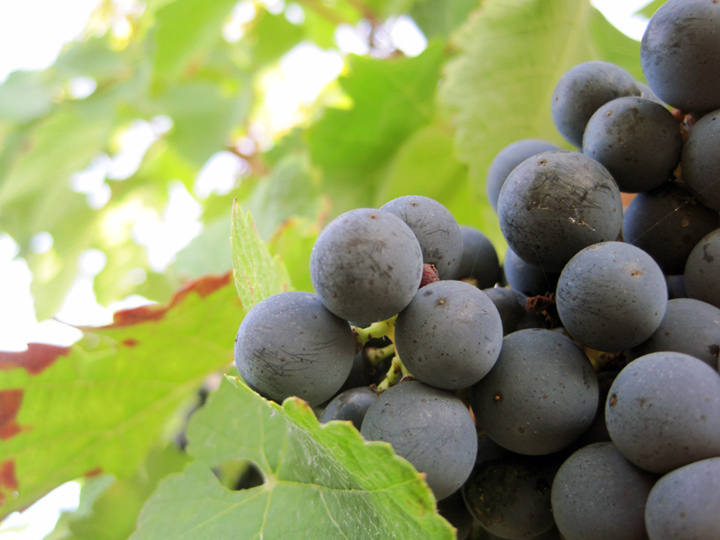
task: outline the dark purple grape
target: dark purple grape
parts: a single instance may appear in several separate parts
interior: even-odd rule
[[[486,181],[486,190],[488,199],[494,211],[497,209],[497,202],[502,186],[510,172],[523,161],[528,158],[543,152],[553,150],[561,150],[558,146],[551,142],[539,139],[524,139],[512,143],[501,150],[492,161],[488,170]]]
[[[720,308],[720,229],[716,229],[701,239],[691,252],[686,262],[684,273],[684,279],[685,289],[688,296],[705,302]]]
[[[463,251],[460,264],[454,279],[473,279],[478,288],[483,289],[494,286],[500,279],[501,270],[497,254],[494,247],[488,238],[480,231],[473,227],[464,225],[460,226],[463,242]]]
[[[695,462],[674,470],[661,478],[652,489],[648,497],[645,514],[647,530],[651,540],[715,540],[719,538],[720,520],[720,456]]]
[[[497,211],[501,229],[510,247],[521,258],[547,272],[559,272],[578,251],[594,243],[618,239],[622,224],[622,202],[618,186],[607,170],[595,160],[578,152],[553,151],[543,153],[525,160],[512,171],[504,184],[499,197]]]
[[[438,502],[438,513],[448,521],[452,526],[456,528],[456,540],[464,540],[468,538],[471,532],[473,522],[473,518],[466,506],[463,499],[461,490],[457,490],[456,492]]]
[[[420,283],[423,265],[421,248],[413,232],[399,217],[381,210],[364,208],[349,211],[335,219],[323,229],[313,247],[310,260],[310,274],[314,289],[325,306],[336,315],[346,320],[362,325],[387,319],[399,313],[412,299]]]
[[[650,100],[635,96],[625,96],[606,103],[593,114],[586,126],[582,144],[582,152],[601,163],[611,174],[622,192],[644,192],[658,187],[668,181],[679,163],[681,150],[683,142],[679,123],[663,105]]]
[[[637,357],[656,352],[668,351],[684,353],[695,357],[706,363],[714,369],[718,369],[718,356],[720,352],[720,309],[704,302],[695,299],[685,298],[669,300],[664,318],[658,328],[647,341],[632,350],[633,357]]]
[[[683,146],[681,162],[683,180],[701,203],[716,212],[720,212],[720,154],[717,150],[720,146],[720,109],[707,114],[694,124],[688,135]],[[717,32],[720,36],[720,27]],[[716,9],[720,14],[720,8]]]
[[[459,226],[449,210],[440,203],[430,198],[422,196],[404,196],[391,200],[380,208],[385,211],[393,214],[405,222],[416,236],[422,250],[423,262],[434,265],[438,271],[440,279],[453,279],[460,264],[463,250],[463,241]]]
[[[471,473],[477,455],[477,435],[472,417],[462,401],[452,393],[428,386],[418,381],[406,381],[398,384],[380,394],[367,411],[360,433],[368,440],[386,441],[391,444],[396,453],[410,462],[418,471],[426,473],[426,480],[438,500],[443,499],[459,489]]]
[[[504,338],[500,356],[490,373],[472,387],[469,398],[479,428],[498,444],[511,451],[529,455],[549,454],[567,447],[582,435],[592,422],[598,405],[598,383],[592,365],[581,349],[568,338],[555,331],[543,329],[526,329],[510,334]]]
[[[536,296],[555,291],[559,274],[555,272],[548,272],[532,264],[528,263],[522,259],[509,247],[507,247],[504,260],[503,267],[504,275],[508,285],[514,290],[529,296]]]
[[[331,398],[339,389],[350,373],[355,353],[355,341],[349,324],[331,313],[313,293],[294,291],[276,294],[260,302],[247,313],[238,330],[234,350],[236,366],[242,377],[251,387],[267,398],[280,402],[290,396],[298,396],[314,406]]]
[[[720,375],[708,365],[695,357],[675,352],[658,352],[643,356],[629,363],[618,375],[612,385],[606,404],[606,423],[610,437],[624,457],[636,465],[651,472],[664,473],[697,460],[720,455]]]
[[[714,0],[668,0],[653,14],[642,38],[640,56],[642,71],[650,87],[656,95],[666,103],[685,112],[706,112],[720,107],[720,25],[720,5]]]
[[[495,305],[501,318],[503,330],[503,334],[507,335],[518,330],[530,328],[543,328],[547,326],[545,318],[542,314],[527,310],[527,301],[528,297],[524,294],[515,290],[503,287],[482,289]]]
[[[588,247],[577,254],[562,271],[557,288],[556,303],[559,316],[563,325],[573,338],[594,349],[610,352],[621,351],[638,345],[650,337],[660,324],[666,310],[667,296],[665,277],[655,261],[646,253],[637,247],[621,242],[605,242]]]
[[[647,540],[644,520],[645,503],[657,477],[635,466],[625,459],[611,442],[599,442],[584,447],[573,453],[562,465],[555,476],[551,495],[553,515],[561,533],[566,540]]]
[[[319,419],[323,423],[335,420],[340,420],[351,421],[356,429],[360,430],[363,419],[369,407],[378,395],[368,387],[357,387],[345,391],[337,395],[328,403]]]
[[[609,101],[624,96],[638,96],[641,92],[630,74],[618,66],[607,62],[591,61],[577,65],[565,73],[556,85],[552,95],[551,108],[552,120],[559,133],[569,142],[578,148],[582,147],[583,134],[587,123],[596,110]]]
[[[698,203],[691,193],[677,184],[669,183],[653,191],[637,194],[626,209],[623,224],[623,240],[642,249],[653,257],[665,274],[680,274],[684,271],[685,263],[693,247],[706,235],[720,226],[720,217],[717,213]]]
[[[558,459],[544,456],[523,456],[507,452],[497,459],[485,461],[476,465],[462,490],[465,503],[470,512],[486,531],[502,538],[513,539],[532,539],[553,528],[554,524],[550,500],[551,488],[559,463]]]
[[[502,323],[499,314],[492,301],[479,289],[465,282],[449,280],[434,282],[420,289],[411,302],[397,317],[395,329],[395,341],[397,352],[404,364],[414,377],[431,386],[451,390],[469,387],[487,374],[494,364],[499,354],[503,339]]]

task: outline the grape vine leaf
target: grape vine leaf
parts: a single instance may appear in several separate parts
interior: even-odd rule
[[[425,482],[409,463],[394,454],[389,443],[365,442],[350,422],[332,422],[321,426],[308,404],[298,398],[288,398],[281,406],[264,400],[235,377],[228,377],[204,407],[193,416],[188,427],[189,453],[196,458],[181,473],[167,476],[140,513],[138,528],[130,540],[230,538],[407,539],[451,539],[455,537],[452,526],[436,513],[436,503]],[[248,459],[254,463],[265,479],[261,486],[233,491],[222,486],[210,469],[229,460]]]
[[[167,306],[153,305],[117,312],[114,323],[106,327],[85,330],[84,338],[70,348],[33,344],[24,352],[0,354],[0,516],[26,506],[64,482],[87,475],[110,473],[122,478],[133,474],[168,421],[184,401],[193,395],[208,374],[226,368],[232,361],[232,339],[244,314],[228,275],[209,276],[187,283]]]
[[[279,292],[290,289],[291,285],[287,270],[278,257],[272,257],[269,252],[267,246],[260,238],[249,213],[245,214],[236,200],[233,205],[231,236],[231,249],[234,272],[234,279],[238,296],[247,311],[264,299]]]
[[[598,25],[610,25],[604,18],[598,19],[589,0],[558,0],[550,3],[540,0],[487,0],[459,31],[453,40],[461,52],[446,64],[445,76],[441,82],[439,99],[452,116],[456,129],[456,146],[460,159],[469,164],[471,177],[477,193],[484,194],[485,175],[494,156],[507,144],[523,138],[543,138],[568,147],[555,130],[550,113],[551,94],[560,77],[573,66],[585,61],[602,58],[604,45],[600,46],[593,39],[599,35],[604,39],[613,32],[602,32]],[[633,53],[621,54],[613,47],[613,58],[628,58]],[[594,25],[593,32],[589,31],[591,20]]]
[[[435,113],[434,97],[445,52],[442,42],[432,42],[420,56],[412,58],[396,58],[383,60],[359,57],[351,57],[348,68],[348,75],[339,78],[339,85],[353,103],[349,109],[328,108],[318,122],[308,128],[307,140],[312,162],[323,171],[322,187],[333,200],[334,213],[372,204],[373,194],[380,179],[379,173],[403,141],[418,128],[431,122]]]

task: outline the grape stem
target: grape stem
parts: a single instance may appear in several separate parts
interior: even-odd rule
[[[377,387],[377,392],[378,394],[386,390],[392,386],[398,383],[399,380],[405,377],[410,377],[412,376],[400,359],[396,354],[393,358],[391,366],[382,382]]]
[[[394,327],[397,315],[384,321],[376,322],[364,329],[356,326],[352,326],[353,333],[356,341],[356,350],[358,353],[370,339],[388,336],[393,340],[394,334]]]
[[[396,351],[394,342],[382,348],[373,347],[369,347],[364,350],[365,360],[372,366],[377,366],[385,360],[395,354]]]

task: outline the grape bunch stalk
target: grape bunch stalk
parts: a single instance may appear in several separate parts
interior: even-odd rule
[[[424,476],[443,514],[457,529],[458,538],[605,540],[720,539],[720,257],[720,4],[712,0],[669,0],[652,16],[641,44],[641,63],[647,86],[611,62],[590,61],[571,68],[557,83],[549,105],[554,125],[569,147],[537,139],[519,140],[502,149],[489,168],[486,189],[507,245],[502,267],[493,243],[477,228],[460,224],[440,202],[420,195],[399,196],[379,208],[360,208],[341,214],[324,228],[311,251],[310,272],[314,292],[282,292],[259,303],[245,317],[235,339],[235,363],[244,381],[261,395],[277,402],[298,395],[316,409],[321,421],[350,420],[367,440],[386,441]]]

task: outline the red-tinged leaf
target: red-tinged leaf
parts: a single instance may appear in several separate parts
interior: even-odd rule
[[[12,389],[0,391],[0,439],[5,440],[16,435],[21,432],[22,428],[16,421],[17,415],[22,401],[23,391],[19,389]]]
[[[4,505],[7,500],[8,496],[12,494],[18,487],[18,483],[15,474],[15,462],[12,460],[8,460],[0,463],[0,506]]]
[[[100,471],[124,478],[132,476],[154,442],[167,431],[168,424],[203,383],[209,374],[227,369],[232,361],[233,340],[244,314],[229,274],[219,276],[209,276],[190,282],[176,293],[169,305],[120,312],[112,325],[101,328],[83,328],[84,338],[68,349],[33,344],[25,353],[1,353],[3,374],[0,378],[0,433],[0,463],[7,463],[3,485],[4,501],[0,501],[0,517],[28,505],[64,482]]]
[[[70,351],[70,347],[62,347],[48,344],[36,343],[30,343],[26,351],[18,352],[10,352],[0,351],[0,370],[9,370],[17,368],[23,368],[30,374],[35,375],[39,374],[52,364],[61,356],[67,355]]]

